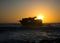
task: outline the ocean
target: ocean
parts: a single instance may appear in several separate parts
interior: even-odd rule
[[[53,39],[60,38],[60,24],[52,24],[48,25],[50,24],[46,25],[45,23],[45,25],[38,28],[33,29],[33,28],[28,27],[27,29],[25,28],[21,28],[22,25],[16,24],[0,24],[0,41],[11,40],[11,39],[16,40],[26,40],[33,41],[37,41],[45,39]],[[32,25],[32,27],[33,27],[33,26]]]

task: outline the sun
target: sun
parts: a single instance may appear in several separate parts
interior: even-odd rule
[[[44,18],[44,16],[42,15],[38,15],[36,19],[40,19],[43,20]]]

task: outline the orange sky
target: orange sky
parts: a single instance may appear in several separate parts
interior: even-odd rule
[[[0,23],[18,23],[18,20],[26,17],[33,17],[39,15],[37,14],[41,14],[45,17],[44,18],[43,22],[46,23],[55,23],[56,21],[56,23],[60,22],[60,9],[59,5],[60,7],[59,3],[60,4],[58,0],[54,1],[56,0],[51,1],[53,0],[49,1],[45,0],[47,1],[42,0],[44,1],[0,1],[1,3],[1,8],[0,19]]]

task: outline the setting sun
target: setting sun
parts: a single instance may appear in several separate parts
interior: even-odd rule
[[[40,19],[43,20],[44,18],[44,16],[42,15],[38,15],[36,19]]]

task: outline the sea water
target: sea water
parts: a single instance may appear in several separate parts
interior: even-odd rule
[[[44,31],[43,28],[41,30],[39,29],[39,30],[36,29],[36,30],[17,30],[17,31],[5,31],[5,32],[0,33],[0,42],[2,40],[14,39],[14,40],[30,40],[31,42],[32,40],[38,41],[38,40],[42,40],[42,39],[56,39],[56,38],[60,38],[60,31],[59,31],[60,29],[50,30],[50,29],[45,29]],[[12,26],[12,27],[19,27],[19,25],[6,25],[4,26],[4,25],[0,25],[0,28],[2,26],[2,27],[9,27],[10,26],[11,27]],[[55,25],[56,26],[56,25]],[[60,27],[59,27],[60,28]],[[1,28],[0,29],[1,29]]]

